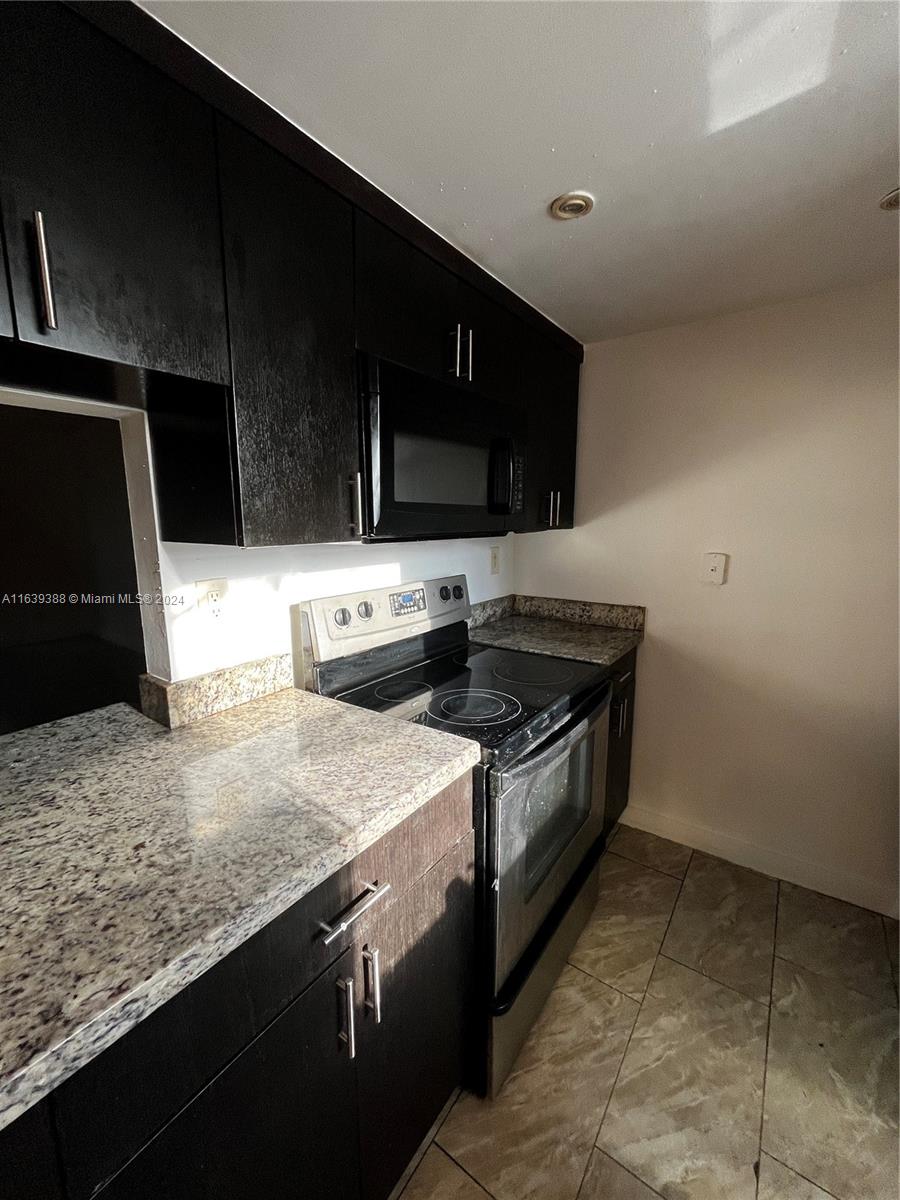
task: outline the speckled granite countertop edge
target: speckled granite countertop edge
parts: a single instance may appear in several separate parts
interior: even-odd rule
[[[351,834],[335,832],[330,843],[322,844],[287,877],[223,921],[204,930],[197,940],[83,1020],[0,1079],[0,1129],[6,1126],[262,928],[402,822],[435,795],[474,766],[481,756],[476,742],[428,730],[447,744],[440,749],[453,751],[438,767],[429,763],[413,786],[396,794],[387,806],[376,807],[366,821]],[[372,723],[389,746],[396,740],[400,755],[410,727],[391,718],[354,709],[352,720]],[[292,701],[283,692],[241,707],[249,711],[272,703],[338,707],[334,717],[346,717],[350,706],[290,689],[293,697],[303,697]],[[164,747],[170,738],[187,744],[188,736],[170,733],[129,709],[127,723],[134,724],[140,738]],[[241,719],[240,708],[193,725],[191,742],[227,718],[232,725]],[[20,763],[29,730],[7,736],[19,753]],[[311,819],[327,813],[327,802],[311,801]],[[128,707],[123,705],[82,716],[95,719]],[[34,734],[46,744],[48,726],[37,727]],[[40,998],[51,1008],[60,998],[53,994]],[[253,714],[250,724],[260,724],[261,713]],[[422,757],[426,762],[431,757],[423,744]],[[46,790],[37,789],[34,795],[46,797]],[[0,1032],[7,1017],[0,1018]],[[173,771],[180,765],[175,757]]]

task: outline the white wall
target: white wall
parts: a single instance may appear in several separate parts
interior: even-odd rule
[[[593,345],[588,350],[582,380],[576,529],[516,539],[516,586],[522,592],[647,605],[648,627],[640,661],[629,822],[801,883],[889,913],[897,907],[897,284],[889,281]],[[721,589],[698,582],[705,550],[731,554],[729,581]]]
[[[224,667],[290,651],[289,605],[304,599],[459,573],[467,574],[471,600],[478,601],[513,592],[512,537],[382,545],[329,545],[248,550],[162,542],[159,552],[163,592],[182,601],[166,609],[172,679],[183,679]],[[196,581],[227,579],[221,616],[214,620],[197,600]],[[500,549],[500,574],[490,575],[490,546]]]

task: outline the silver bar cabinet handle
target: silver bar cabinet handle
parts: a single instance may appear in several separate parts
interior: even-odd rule
[[[35,233],[43,314],[44,322],[47,329],[54,330],[58,329],[58,323],[55,304],[44,220],[42,212],[38,210],[33,210],[33,220]]]
[[[561,500],[561,491],[557,490],[556,495],[556,527],[558,528],[560,524]]]
[[[357,532],[361,538],[364,533],[364,518],[362,472],[358,472],[351,479],[351,485],[355,491],[356,520]]]
[[[380,952],[377,948],[371,949],[367,947],[363,952],[365,983],[365,1007],[373,1013],[375,1023],[381,1023],[382,1016],[381,1004]]]
[[[456,341],[455,364],[455,376],[459,379],[461,371],[461,324],[457,324],[456,329]]]
[[[473,377],[473,331],[470,327],[469,332],[468,343],[468,381],[472,383]]]
[[[354,995],[354,981],[351,976],[344,979],[338,979],[337,984],[338,989],[343,993],[345,1010],[344,1019],[344,1028],[339,1031],[338,1035],[339,1041],[343,1042],[347,1047],[349,1059],[354,1059],[356,1054]]]
[[[377,887],[374,883],[367,884],[365,893],[336,924],[332,924],[320,921],[319,924],[325,935],[322,940],[324,945],[329,945],[342,934],[348,930],[359,918],[390,891],[391,887],[390,883],[386,882]]]

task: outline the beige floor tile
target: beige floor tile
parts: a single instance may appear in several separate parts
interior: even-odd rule
[[[780,892],[776,944],[777,955],[818,974],[834,979],[877,999],[894,1000],[895,996],[890,964],[881,917],[869,911],[793,884],[783,883]]]
[[[593,913],[568,959],[572,964],[637,999],[642,998],[681,885],[678,880],[635,863],[611,852],[604,856],[600,870],[600,896]]]
[[[824,976],[776,958],[766,1086],[763,1149],[842,1200],[897,1200],[897,1077],[897,1012],[893,1003],[879,1003]]]
[[[888,951],[895,987],[900,983],[900,972],[898,972],[898,939],[900,939],[900,923],[896,920],[886,916],[882,918],[886,936]]]
[[[615,853],[643,865],[682,879],[688,866],[692,851],[689,847],[628,826],[619,826],[615,841]]]
[[[596,1144],[669,1200],[756,1200],[754,1164],[758,1156],[767,1017],[767,1007],[669,960],[659,958]]]
[[[755,999],[768,1003],[775,927],[777,882],[756,872],[695,851],[692,857],[661,953]]]
[[[770,1157],[764,1153],[761,1155],[758,1200],[832,1200],[827,1193]]]
[[[437,1141],[498,1200],[575,1200],[600,1122],[638,1009],[637,1003],[572,967],[565,968],[498,1099],[488,1102],[464,1093],[437,1134]]]
[[[426,1152],[413,1175],[402,1192],[402,1200],[490,1200],[488,1194],[439,1148],[432,1144]]]
[[[640,1181],[601,1151],[594,1150],[588,1169],[577,1200],[657,1200],[659,1194]]]

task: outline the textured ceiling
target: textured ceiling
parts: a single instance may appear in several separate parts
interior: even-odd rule
[[[893,2],[830,3],[538,2],[277,2],[265,0],[147,0],[143,7],[497,277],[584,342],[888,275],[897,269],[897,216],[878,209],[878,199],[898,182],[898,5]],[[597,197],[593,214],[576,222],[554,222],[546,211],[555,194],[584,187]]]

